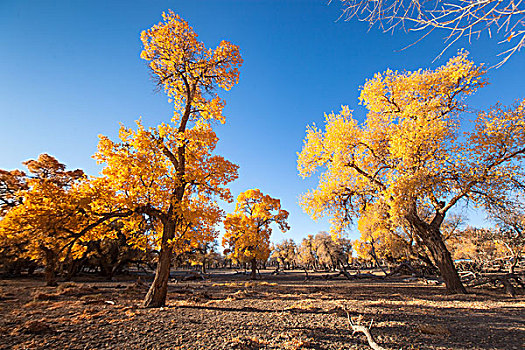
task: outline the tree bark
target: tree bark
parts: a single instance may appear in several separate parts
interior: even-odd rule
[[[251,280],[255,280],[257,276],[256,277],[257,271],[257,263],[256,258],[252,258],[251,263]]]
[[[45,268],[44,273],[46,284],[46,286],[56,286],[58,285],[56,277],[56,270],[57,260],[54,253],[51,249],[44,249],[45,255]]]
[[[441,234],[439,230],[427,230],[429,231],[419,234],[429,251],[445,283],[447,291],[452,294],[467,294],[466,290],[463,285],[454,264],[450,253],[444,243]]]
[[[169,222],[165,224],[164,223],[161,247],[159,254],[157,266],[154,280],[147,294],[143,303],[145,307],[160,307],[165,305],[169,278],[170,274],[172,252],[173,248],[169,240],[174,237],[175,229],[175,225],[173,222]]]
[[[445,213],[436,213],[431,223],[427,223],[418,217],[414,206],[405,217],[412,227],[417,236],[421,239],[423,244],[427,247],[433,260],[439,271],[446,285],[447,292],[451,294],[467,294],[466,290],[462,283],[454,264],[450,253],[444,243],[440,229],[445,217]]]
[[[386,277],[388,274],[382,266],[379,261],[377,257],[376,250],[375,252],[375,247],[373,242],[371,242],[371,249],[370,254],[374,260],[377,265],[385,275]]]
[[[82,262],[80,259],[76,259],[78,260],[73,260],[69,266],[68,265],[68,270],[65,277],[65,281],[71,281],[73,277],[77,274]]]

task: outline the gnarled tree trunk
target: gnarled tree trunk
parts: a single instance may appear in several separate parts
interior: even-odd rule
[[[165,305],[166,300],[169,276],[170,276],[171,259],[173,251],[173,247],[169,241],[174,237],[175,229],[175,224],[172,222],[168,222],[163,225],[163,231],[161,247],[159,254],[157,266],[154,280],[145,298],[144,303],[144,307],[160,307]]]
[[[429,250],[435,263],[437,266],[446,286],[448,292],[455,294],[466,294],[466,290],[461,281],[454,264],[450,253],[443,242],[440,231],[436,232],[428,232],[425,237],[421,237]]]
[[[407,218],[412,227],[423,243],[428,249],[445,283],[447,291],[452,294],[465,294],[467,293],[461,281],[454,264],[451,255],[443,241],[440,229],[441,224],[444,219],[445,214],[436,214],[436,215],[430,224],[420,219],[413,211]]]

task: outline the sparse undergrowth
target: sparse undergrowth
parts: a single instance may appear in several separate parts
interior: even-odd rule
[[[443,287],[404,282],[400,279],[388,281],[303,281],[301,274],[290,273],[279,276],[265,276],[261,281],[247,282],[240,277],[214,276],[211,280],[170,283],[167,307],[153,309],[141,308],[141,302],[147,287],[133,281],[106,282],[95,280],[64,284],[57,287],[44,287],[41,281],[28,279],[0,280],[0,349],[7,349],[230,349],[369,349],[365,335],[353,333],[347,321],[346,308],[352,318],[361,320],[367,326],[373,320],[371,332],[378,344],[387,349],[521,349],[525,338],[522,312],[525,305],[525,298],[521,289],[515,298],[508,297],[502,290],[474,289],[467,295],[446,295]]]

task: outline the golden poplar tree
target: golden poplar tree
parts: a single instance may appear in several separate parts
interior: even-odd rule
[[[185,250],[204,242],[213,240],[217,235],[215,225],[223,214],[215,202],[214,197],[229,201],[232,197],[225,185],[237,177],[237,166],[219,156],[212,155],[218,139],[212,128],[214,122],[224,123],[225,119],[222,113],[224,102],[216,93],[217,88],[228,90],[237,83],[239,75],[238,69],[242,63],[238,47],[226,41],[222,41],[215,50],[206,48],[186,21],[170,11],[163,14],[163,21],[141,33],[144,49],[140,56],[149,62],[149,66],[159,87],[165,91],[175,108],[170,122],[148,129],[138,120],[136,129],[121,127],[118,142],[114,142],[106,137],[101,137],[95,158],[106,165],[102,172],[106,180],[118,191],[120,203],[136,213],[153,219],[155,223],[154,239],[160,251],[154,280],[144,302],[146,307],[158,307],[165,304],[171,259],[174,249]]]
[[[42,154],[35,160],[30,160],[23,163],[28,169],[30,175],[24,180],[26,188],[16,191],[16,196],[22,198],[20,203],[9,210],[0,222],[0,239],[2,247],[19,247],[20,258],[28,258],[43,264],[45,268],[45,277],[47,285],[56,285],[56,275],[61,263],[67,262],[86,251],[87,242],[99,239],[108,235],[107,227],[102,228],[102,224],[114,218],[125,215],[129,215],[113,208],[111,204],[112,193],[99,186],[94,186],[85,176],[82,170],[65,171],[65,166],[50,155]]]
[[[294,268],[296,264],[297,252],[297,246],[295,242],[291,239],[285,239],[285,240],[272,246],[271,247],[271,259],[277,262],[279,271],[281,263],[283,268],[284,269],[290,269]]]
[[[251,275],[252,279],[256,279],[257,261],[266,261],[270,254],[270,238],[272,230],[270,226],[274,222],[284,232],[289,229],[287,221],[289,213],[285,210],[281,209],[280,200],[263,194],[259,189],[250,189],[240,194],[237,198],[236,206],[234,212],[227,215],[224,221],[225,235],[224,233],[222,244],[230,252],[230,256],[235,260],[241,262],[250,262],[252,270]]]
[[[314,235],[309,235],[302,240],[300,245],[297,248],[297,262],[305,268],[305,270],[310,269],[315,269],[317,264],[317,256],[315,251],[313,242],[314,240]]]
[[[335,232],[342,230],[355,218],[361,218],[377,208],[385,208],[385,218],[394,225],[406,224],[428,249],[445,282],[448,292],[465,293],[464,289],[442,237],[442,225],[448,212],[459,203],[468,201],[482,205],[487,200],[502,202],[509,200],[508,194],[524,183],[522,163],[525,152],[525,99],[509,108],[497,106],[485,112],[480,112],[474,122],[474,128],[464,134],[460,128],[463,112],[467,110],[464,99],[486,84],[483,68],[468,60],[466,53],[462,52],[437,70],[420,70],[413,72],[387,71],[366,82],[361,92],[360,101],[368,111],[366,120],[361,124],[351,116],[350,108],[344,106],[340,113],[326,115],[325,130],[313,126],[308,128],[304,146],[298,157],[298,170],[303,177],[311,176],[319,168],[324,170],[317,189],[311,190],[302,197],[302,206],[314,218],[326,215],[331,216]]]

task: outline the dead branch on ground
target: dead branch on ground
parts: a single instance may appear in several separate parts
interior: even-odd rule
[[[507,294],[513,297],[517,294],[516,289],[512,282],[521,287],[521,288],[525,288],[525,284],[522,280],[522,277],[516,274],[507,274],[501,275],[483,275],[470,281],[466,286],[471,287],[477,287],[489,284],[496,286],[500,283],[502,284]]]
[[[349,312],[346,308],[343,309],[345,310],[351,329],[353,330],[353,334],[358,333],[362,333],[366,336],[369,346],[374,350],[385,350],[387,349],[380,346],[380,345],[376,343],[372,336],[370,332],[371,326],[372,328],[373,319],[370,323],[368,327],[365,326],[360,324],[361,319],[361,315],[358,319],[357,323],[352,322]]]

